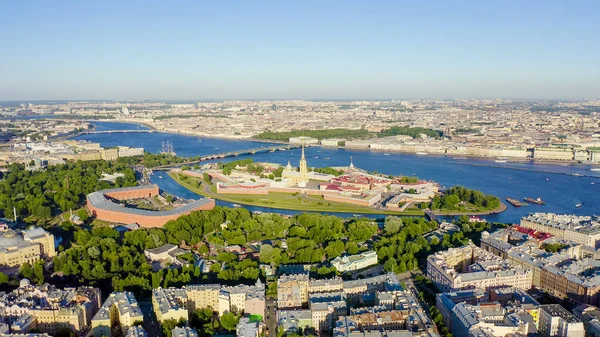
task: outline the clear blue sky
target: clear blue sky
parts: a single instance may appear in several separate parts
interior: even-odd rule
[[[600,98],[600,1],[451,1],[364,1],[130,1],[5,1],[0,10],[0,100],[47,99],[128,99],[345,98],[349,99],[392,98],[528,98],[574,99]]]

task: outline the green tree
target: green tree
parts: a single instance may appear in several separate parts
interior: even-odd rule
[[[220,319],[221,325],[224,328],[229,331],[234,331],[239,320],[239,317],[230,312],[223,314]]]
[[[391,272],[398,271],[397,262],[395,258],[390,258],[385,262],[383,267],[386,272]]]
[[[9,282],[9,277],[5,274],[1,272],[0,273],[0,284],[5,284]]]
[[[388,235],[392,235],[398,233],[403,225],[402,219],[398,217],[394,216],[387,216],[385,220],[384,227],[385,233]]]

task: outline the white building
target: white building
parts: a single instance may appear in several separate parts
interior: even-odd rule
[[[377,264],[378,260],[377,255],[375,251],[367,251],[358,255],[354,255],[341,257],[338,257],[331,262],[331,263],[338,271],[343,272],[354,271],[362,269]]]
[[[544,305],[540,306],[539,322],[538,331],[540,337],[584,337],[585,335],[584,325],[582,321],[577,318],[564,308],[557,304],[551,304],[549,305]]]

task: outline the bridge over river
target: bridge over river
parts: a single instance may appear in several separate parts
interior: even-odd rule
[[[173,168],[180,167],[184,165],[192,165],[197,164],[203,161],[218,159],[229,157],[234,157],[236,156],[270,152],[283,151],[294,149],[301,148],[301,145],[282,145],[280,146],[264,147],[233,151],[223,153],[213,154],[202,156],[195,160],[181,163],[177,163],[158,166],[151,168],[153,170],[169,170]]]
[[[90,131],[85,131],[80,134],[102,134],[123,133],[151,133],[155,132],[155,130],[147,129],[142,129],[138,130],[110,130]]]

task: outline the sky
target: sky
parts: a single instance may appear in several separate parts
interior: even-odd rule
[[[0,10],[0,100],[157,99],[415,99],[423,98],[526,99],[600,99],[600,1],[538,1],[534,0],[474,1],[445,0],[435,1],[161,1],[32,1],[4,1]]]

